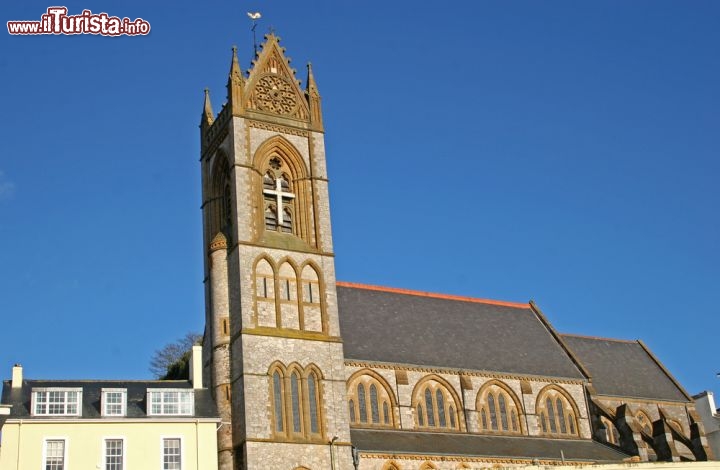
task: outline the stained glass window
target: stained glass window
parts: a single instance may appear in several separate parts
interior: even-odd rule
[[[310,433],[319,433],[319,427],[318,423],[319,419],[318,415],[317,396],[317,378],[315,374],[311,373],[308,377],[308,394],[310,421]]]
[[[292,409],[293,431],[295,433],[302,433],[301,420],[300,402],[299,379],[297,373],[292,373],[291,378],[291,403]]]
[[[273,392],[275,423],[275,431],[281,433],[284,431],[284,415],[282,383],[282,379],[278,371],[273,372]]]

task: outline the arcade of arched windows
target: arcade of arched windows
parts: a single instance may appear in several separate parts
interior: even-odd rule
[[[305,440],[322,441],[324,432],[322,418],[322,392],[321,383],[322,375],[318,368],[312,365],[304,368],[294,363],[286,367],[280,363],[274,363],[268,372],[270,386],[271,424],[273,437],[291,440]]]
[[[298,266],[291,260],[285,259],[276,264],[273,260],[267,257],[261,257],[256,261],[253,272],[254,290],[254,317],[256,326],[297,330],[321,333],[328,331],[324,312],[323,291],[323,281],[319,270],[311,261]]]
[[[410,397],[414,429],[439,431],[465,431],[465,413],[477,420],[477,425],[467,425],[481,433],[519,435],[528,434],[523,402],[512,388],[500,380],[491,380],[483,384],[476,394],[474,410],[470,409],[464,410],[458,394],[452,385],[438,375],[428,375],[417,382]],[[408,427],[408,423],[402,424],[396,420],[400,413],[393,389],[382,376],[369,369],[363,369],[353,374],[347,381],[349,416],[352,427]],[[569,393],[557,385],[550,385],[540,391],[535,402],[535,409],[537,416],[538,432],[549,437],[580,436],[579,418],[581,414]],[[615,434],[607,440],[616,443],[618,438]]]

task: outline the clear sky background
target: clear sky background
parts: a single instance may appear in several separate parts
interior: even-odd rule
[[[718,388],[718,354],[720,115],[720,3],[713,1],[447,1],[443,2],[313,1],[102,2],[64,2],[72,15],[85,9],[150,21],[152,34],[138,37],[60,36],[20,37],[0,32],[0,374],[9,378],[12,363],[21,362],[30,378],[146,378],[153,351],[193,330],[202,332],[204,316],[198,127],[204,87],[209,87],[216,113],[223,102],[233,43],[238,45],[242,69],[247,70],[253,51],[247,11],[262,11],[259,32],[274,26],[304,82],[306,61],[311,60],[323,101],[337,274],[339,280],[515,301],[535,300],[560,332],[644,340],[691,393]],[[2,25],[8,20],[38,20],[51,4],[33,0],[0,5]],[[434,338],[441,347],[463,347],[449,338]]]

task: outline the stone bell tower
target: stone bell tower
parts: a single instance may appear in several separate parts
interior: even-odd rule
[[[218,454],[220,469],[352,469],[343,351],[338,319],[321,101],[309,63],[305,89],[301,88],[277,35],[269,34],[247,75],[241,69],[234,48],[227,88],[227,103],[215,117],[207,90],[201,121],[201,151],[206,307],[204,364],[223,422],[218,431]]]

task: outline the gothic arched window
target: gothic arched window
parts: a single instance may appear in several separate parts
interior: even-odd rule
[[[279,296],[281,323],[281,328],[300,329],[299,309],[297,287],[297,275],[294,267],[287,260],[280,265],[278,272]]]
[[[295,434],[301,434],[302,432],[301,398],[300,393],[300,377],[299,372],[293,371],[290,376],[291,403],[292,431]]]
[[[214,158],[213,163],[212,175],[209,181],[209,192],[207,195],[207,203],[209,236],[213,237],[220,232],[224,233],[227,239],[230,240],[232,233],[233,210],[232,209],[232,192],[230,174],[230,165],[227,157],[222,152],[218,152]]]
[[[538,399],[536,406],[538,415],[540,419],[542,432],[546,434],[559,435],[578,435],[579,432],[578,427],[576,409],[570,398],[561,392],[559,388],[551,387],[542,392]]]
[[[263,177],[262,191],[264,203],[264,212],[265,230],[286,233],[294,233],[293,217],[294,211],[294,201],[296,196],[293,190],[291,178],[289,174],[285,172],[285,164],[279,156],[273,156],[269,161]]]
[[[506,386],[491,382],[482,387],[478,393],[477,404],[477,408],[480,418],[480,428],[484,431],[509,433],[518,434],[522,432],[521,424],[520,420],[521,412],[518,401],[514,393]]]
[[[274,431],[281,434],[285,432],[284,419],[284,410],[283,399],[284,395],[283,378],[279,370],[275,370],[272,375],[273,393],[274,427],[275,425]]]
[[[302,268],[300,282],[301,286],[300,290],[303,321],[301,327],[304,330],[320,332],[325,331],[325,324],[322,311],[320,275],[313,265],[307,264]]]
[[[309,428],[311,434],[317,434],[320,432],[319,423],[319,406],[320,408],[318,389],[318,379],[316,373],[311,371],[307,378],[308,396],[308,401],[309,407],[308,411],[309,419]]]
[[[320,373],[313,365],[303,370],[295,364],[288,369],[278,363],[269,370],[270,382],[270,400],[272,412],[272,426],[274,435],[293,439],[304,438],[314,440],[322,440],[321,409],[322,400],[321,396]]]
[[[393,411],[394,405],[394,399],[386,382],[378,376],[373,375],[368,371],[352,377],[348,383],[348,392],[351,424],[355,425],[379,427],[394,427]]]
[[[418,427],[425,428],[446,429],[450,430],[459,429],[459,418],[457,405],[453,396],[445,385],[435,380],[430,379],[426,381],[416,390],[413,402]]]
[[[255,296],[255,309],[256,321],[258,326],[273,327],[278,327],[276,308],[275,273],[273,267],[267,259],[261,258],[256,264],[254,270]]]
[[[616,427],[612,421],[604,416],[601,416],[600,419],[601,424],[604,429],[604,435],[606,442],[616,445],[620,445],[620,436],[618,431]]]

